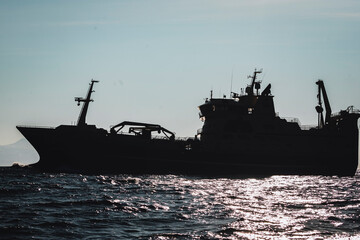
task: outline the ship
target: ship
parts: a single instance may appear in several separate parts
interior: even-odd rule
[[[182,138],[175,136],[174,132],[167,129],[158,124],[140,122],[126,121],[114,125],[108,130],[87,123],[86,118],[94,86],[99,81],[91,80],[86,98],[74,98],[78,105],[83,104],[76,125],[62,125],[52,128],[25,126],[17,126],[17,128],[36,150],[40,157],[39,161],[31,166],[42,171],[68,171],[84,173],[151,174],[175,174],[216,176],[283,175],[325,175],[354,176],[358,166],[358,120],[360,112],[352,106],[337,113],[332,112],[323,80],[316,81],[318,104],[315,108],[318,118],[318,124],[311,127],[304,127],[295,119],[280,118],[276,112],[270,83],[260,92],[262,82],[257,79],[262,70],[255,70],[249,78],[251,82],[239,93],[231,92],[230,97],[214,98],[211,94],[199,108],[199,117],[203,124],[193,137]]]

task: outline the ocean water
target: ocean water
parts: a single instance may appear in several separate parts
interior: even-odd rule
[[[275,176],[259,178],[211,178],[168,175],[94,175],[38,173],[28,169],[0,168],[0,239],[182,239],[360,239],[360,173],[353,177],[297,176]]]

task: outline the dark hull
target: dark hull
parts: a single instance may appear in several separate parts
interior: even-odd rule
[[[200,141],[191,140],[187,141],[159,139],[146,139],[136,136],[117,134],[108,134],[105,130],[80,128],[73,126],[63,126],[63,128],[50,129],[23,127],[17,127],[39,153],[40,159],[34,167],[47,171],[69,171],[87,173],[181,174],[196,175],[269,175],[289,174],[304,175],[331,175],[354,176],[358,165],[358,133],[357,129],[350,134],[340,134],[304,131],[292,135],[256,134],[246,136],[236,140],[224,140],[204,143]]]

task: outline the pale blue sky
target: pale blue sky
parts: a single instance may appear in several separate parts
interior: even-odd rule
[[[15,130],[16,125],[56,126],[62,124],[70,124],[76,121],[80,110],[74,101],[74,96],[85,96],[89,81],[93,78],[101,81],[95,86],[94,101],[90,107],[88,122],[105,128],[126,120],[158,123],[182,136],[193,136],[202,125],[199,119],[197,106],[201,104],[213,88],[215,97],[229,94],[233,70],[233,90],[238,91],[248,83],[247,76],[256,68],[263,68],[265,73],[259,76],[266,85],[272,82],[276,111],[283,117],[298,117],[303,124],[316,124],[317,118],[314,107],[317,103],[315,81],[319,78],[324,79],[334,112],[352,105],[360,109],[360,0],[283,0],[159,1],[34,1],[1,0],[0,8],[0,145],[12,143],[23,137]]]

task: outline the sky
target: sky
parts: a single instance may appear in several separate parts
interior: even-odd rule
[[[137,0],[87,0],[81,1],[1,0],[0,8],[0,145],[12,144],[22,138],[15,125],[56,126],[63,124],[75,124],[81,108],[77,106],[74,97],[85,97],[91,79],[100,80],[94,87],[93,99],[88,114],[87,122],[106,129],[125,120],[155,123],[175,132],[177,136],[193,136],[202,125],[198,115],[198,108],[213,89],[214,97],[229,96],[230,90],[238,92],[250,82],[247,76],[252,74],[255,68],[264,70],[259,77],[263,82],[263,88],[271,82],[276,111],[282,117],[297,117],[303,125],[317,124],[317,115],[315,110],[317,89],[315,83],[319,79],[323,79],[334,113],[351,105],[360,109],[360,0],[194,0]]]

